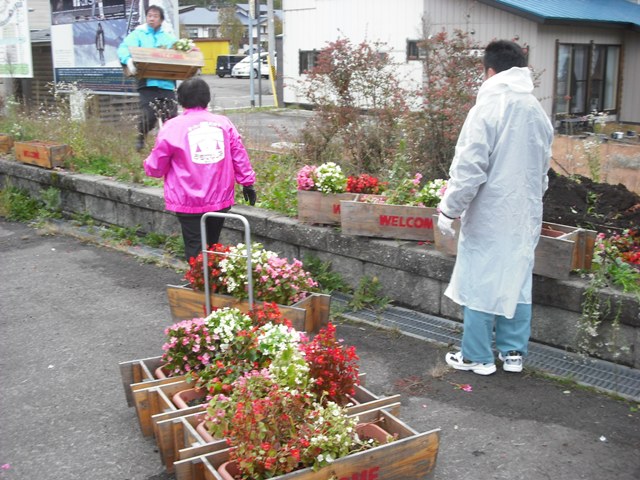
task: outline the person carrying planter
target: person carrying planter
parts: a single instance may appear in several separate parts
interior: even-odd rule
[[[138,133],[135,150],[140,151],[144,148],[145,137],[156,125],[158,116],[164,121],[177,115],[177,107],[175,91],[176,84],[174,80],[144,78],[138,80],[139,101],[141,112],[138,127]],[[137,27],[126,36],[118,48],[117,53],[121,64],[127,67],[130,75],[136,75],[137,70],[128,47],[161,48],[171,48],[177,39],[163,29],[162,25],[165,19],[164,10],[155,4],[145,10],[146,23]]]
[[[541,231],[543,208],[542,199],[548,184],[553,126],[533,93],[534,84],[521,47],[509,41],[500,40],[489,43],[484,52],[485,80],[479,91],[475,105],[470,111],[462,128],[456,147],[447,188],[439,207],[438,228],[446,235],[455,235],[451,222],[456,218],[462,218],[456,263],[445,295],[464,307],[464,327],[461,350],[446,354],[446,363],[456,369],[488,376],[496,371],[492,342],[493,331],[495,326],[496,346],[506,372],[521,372],[530,334],[534,253]]]
[[[184,110],[182,114],[165,122],[158,133],[153,149],[143,164],[146,175],[153,177],[164,178],[164,192],[166,208],[176,213],[181,226],[187,261],[197,256],[201,249],[200,218],[206,212],[226,212],[234,205],[235,183],[242,184],[244,199],[254,206],[257,197],[253,186],[256,176],[238,130],[227,117],[210,113],[207,109],[211,96],[208,84],[198,76],[181,82],[177,91],[178,101]],[[218,242],[225,218],[208,218],[206,226],[207,245]]]

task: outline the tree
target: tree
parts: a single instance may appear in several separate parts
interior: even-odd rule
[[[237,51],[241,46],[242,40],[245,35],[245,28],[237,17],[235,7],[226,7],[219,10],[220,33],[221,37],[229,39],[230,45]]]

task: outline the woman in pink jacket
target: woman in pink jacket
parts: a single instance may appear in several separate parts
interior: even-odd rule
[[[226,212],[234,203],[234,193],[235,183],[242,185],[245,200],[254,205],[257,199],[254,188],[255,174],[238,130],[227,117],[210,113],[207,109],[211,96],[208,84],[200,78],[195,77],[183,82],[177,90],[178,101],[184,110],[182,114],[164,123],[157,136],[154,148],[144,162],[145,173],[152,177],[164,177],[164,195],[167,210],[176,212],[181,225],[187,261],[201,252],[200,219],[205,212]],[[206,227],[207,245],[218,242],[224,219],[220,218],[208,218]]]

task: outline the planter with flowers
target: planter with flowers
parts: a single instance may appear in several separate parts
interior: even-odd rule
[[[154,78],[172,80],[183,80],[194,76],[205,65],[203,53],[199,50],[191,39],[180,39],[175,43],[173,48],[159,48],[129,47],[130,54],[136,66],[136,77],[140,79],[147,78]],[[129,75],[127,70],[124,75]]]
[[[367,174],[345,177],[340,167],[331,161],[319,166],[307,165],[300,169],[297,175],[297,187],[298,219],[302,222],[331,225],[340,223],[340,202],[354,200],[358,194],[379,194],[384,190],[385,184],[374,177]]]
[[[282,450],[273,448],[279,437],[272,437],[261,443],[245,442],[241,436],[229,442],[233,446],[229,448],[221,443],[217,445],[219,449],[188,458],[182,458],[174,463],[173,469],[178,480],[198,479],[219,480],[228,479],[221,470],[229,470],[238,475],[231,478],[259,480],[267,478],[278,479],[325,480],[329,478],[344,479],[378,479],[397,480],[411,478],[425,478],[435,467],[439,446],[439,428],[420,434],[385,409],[373,409],[358,415],[345,417],[334,405],[311,412],[334,412],[340,420],[324,427],[325,422],[311,422],[309,427],[298,431],[282,428],[285,433],[280,439],[287,438],[290,447]],[[325,428],[337,434],[331,437],[318,437],[327,444],[324,451],[313,458],[309,458],[315,447],[305,436],[315,428]],[[375,425],[384,431],[383,437],[370,443],[370,434],[364,430],[369,425]],[[358,440],[350,444],[352,432],[347,432],[354,422]],[[273,434],[268,427],[265,433]],[[240,456],[243,461],[235,463]],[[241,413],[240,418],[249,418]],[[264,436],[262,432],[257,432],[258,436]],[[326,452],[331,455],[328,459]]]
[[[360,195],[353,201],[341,201],[341,228],[343,233],[347,234],[405,240],[434,241],[434,228],[433,215],[437,212],[436,208],[446,188],[446,181],[441,179],[432,180],[421,186],[422,175],[417,174],[411,179],[406,179],[399,183],[395,188],[391,188],[381,195]]]
[[[583,269],[590,270],[593,256],[597,232],[582,228],[546,222],[543,222],[539,241],[535,251],[535,260],[533,274],[558,279],[568,279],[572,270]],[[457,220],[452,224],[456,235],[452,238],[444,235],[435,227],[435,245],[437,250],[448,255],[456,256],[458,237],[461,221]],[[433,218],[434,226],[437,222],[437,214]]]
[[[336,337],[335,327],[329,324],[311,340],[291,327],[275,304],[265,304],[245,315],[236,309],[218,309],[205,319],[198,318],[178,323],[165,329],[167,340],[163,346],[162,363],[169,375],[176,375],[176,382],[136,392],[136,398],[144,393],[144,402],[135,403],[141,425],[151,425],[144,432],[155,434],[164,463],[170,468],[175,459],[201,453],[203,445],[208,445],[208,451],[227,447],[220,427],[210,434],[220,438],[216,441],[203,426],[205,402],[214,397],[209,408],[209,412],[220,398],[232,395],[239,380],[250,372],[264,370],[281,387],[302,392],[323,406],[329,402],[344,406],[350,415],[377,408],[396,410],[399,406],[399,396],[379,398],[359,385],[360,379],[355,348],[343,345]],[[183,390],[196,398],[196,404],[179,410],[180,406],[170,400]],[[201,397],[195,394],[194,387],[204,393]],[[208,424],[215,417],[208,416]]]
[[[273,302],[277,303],[283,315],[291,321],[296,329],[308,332],[315,332],[328,322],[330,304],[330,296],[316,292],[317,284],[311,277],[299,260],[295,259],[290,263],[273,252],[266,250],[258,243],[253,243],[251,249],[254,302]],[[208,264],[211,308],[234,307],[246,313],[251,309],[247,299],[247,248],[243,243],[230,247],[216,244],[209,247]],[[186,286],[167,286],[167,292],[173,320],[189,319],[203,316],[205,312],[203,257],[201,253],[190,260],[190,268],[185,277],[190,284]]]

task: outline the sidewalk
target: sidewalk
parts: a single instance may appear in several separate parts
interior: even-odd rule
[[[0,220],[0,363],[2,367],[0,465],[8,465],[8,469],[0,469],[0,479],[31,479],[169,480],[174,477],[164,472],[153,440],[141,436],[134,410],[127,407],[118,369],[118,362],[160,355],[164,330],[171,322],[164,285],[181,281],[181,273],[126,254],[61,235],[44,236],[29,226]],[[486,378],[444,367],[445,346],[374,326],[375,316],[365,324],[354,315],[348,320],[333,319],[346,343],[356,345],[369,390],[379,394],[402,394],[401,418],[419,432],[441,427],[440,453],[432,479],[443,480],[527,479],[536,480],[617,479],[640,479],[640,416],[638,404],[620,400],[568,382],[550,380],[527,369],[522,375],[499,372]],[[466,393],[457,386],[469,383],[474,391]]]

